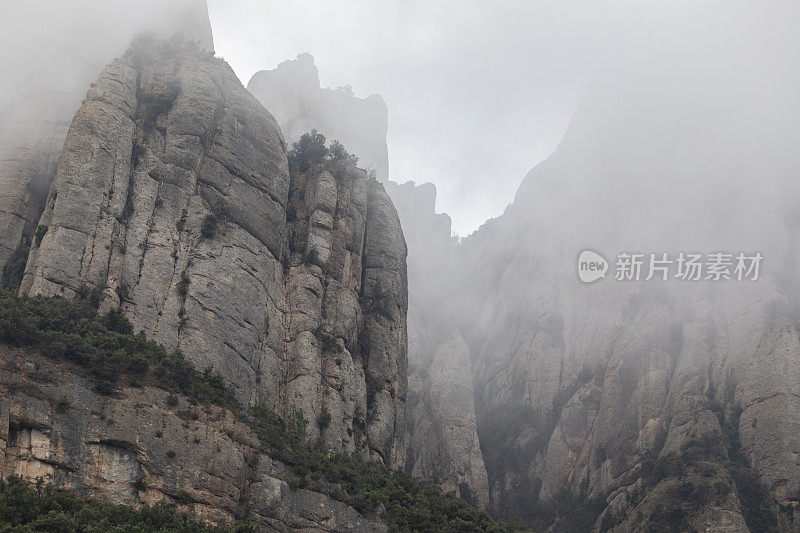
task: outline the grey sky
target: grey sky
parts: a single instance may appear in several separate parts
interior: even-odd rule
[[[360,0],[320,1],[208,0],[217,53],[227,59],[245,84],[256,70],[273,68],[282,61],[308,51],[315,56],[323,86],[351,85],[358,96],[380,93],[388,105],[390,176],[396,180],[432,181],[439,189],[439,210],[450,213],[457,233],[464,236],[490,217],[499,215],[511,200],[525,173],[554,150],[591,81],[609,58],[615,62],[621,51],[634,51],[671,28],[670,20],[694,16],[694,3],[687,0],[660,3],[631,0],[540,0],[526,1]],[[38,73],[31,61],[41,49],[57,54],[79,46],[79,55],[103,55],[102,64],[125,48],[131,30],[154,14],[161,1],[81,0],[54,4],[51,0],[3,3],[6,28],[1,36],[0,59],[6,72]],[[25,76],[20,74],[0,79],[0,105],[14,93],[4,85]],[[69,73],[49,72],[50,77]]]
[[[396,180],[434,181],[439,191],[438,209],[452,215],[455,232],[463,236],[505,209],[525,173],[554,150],[596,69],[611,48],[636,40],[628,29],[642,26],[642,19],[663,16],[632,1],[459,1],[419,0],[389,1],[345,0],[334,2],[299,0],[288,2],[253,0],[208,0],[217,53],[227,59],[245,84],[256,70],[273,68],[280,62],[307,51],[315,57],[323,87],[350,84],[358,96],[380,93],[388,104],[390,177]]]

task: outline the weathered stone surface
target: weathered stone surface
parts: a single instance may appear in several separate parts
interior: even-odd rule
[[[238,386],[242,399],[255,402],[257,371],[271,355],[266,321],[270,307],[283,305],[278,297],[281,269],[278,257],[282,246],[289,181],[283,145],[276,125],[262,107],[244,92],[229,67],[189,49],[176,57],[158,57],[159,52],[149,48],[115,61],[90,90],[71,127],[45,213],[40,222],[49,229],[38,247],[34,244],[22,290],[31,293],[73,295],[82,285],[104,287],[107,305],[122,305],[137,329],[143,329],[169,347],[181,347],[201,368],[211,364]],[[161,115],[148,108],[148,100],[164,102]],[[229,298],[237,289],[250,298]]]
[[[126,505],[170,503],[212,525],[232,525],[237,519],[248,518],[259,531],[387,531],[381,522],[363,517],[354,509],[323,494],[302,489],[292,490],[284,479],[288,467],[258,452],[259,444],[255,435],[229,412],[213,407],[193,405],[181,397],[174,403],[166,392],[152,387],[122,388],[113,397],[96,395],[90,383],[66,363],[57,364],[37,354],[0,346],[0,478],[16,474],[32,482],[38,477],[91,499]]]
[[[198,368],[213,367],[234,386],[239,399],[246,404],[263,403],[286,415],[298,410],[310,421],[310,437],[322,433],[331,450],[369,453],[392,465],[403,465],[406,388],[406,248],[397,214],[382,186],[359,168],[335,164],[289,175],[284,141],[272,116],[242,87],[227,64],[189,46],[144,41],[110,65],[89,92],[71,127],[45,212],[39,222],[47,231],[32,247],[21,292],[71,297],[85,286],[102,288],[104,308],[120,306],[135,326],[169,348],[179,348]]]
[[[81,9],[92,10],[91,16],[84,16],[82,32],[53,33],[51,45],[38,43],[21,47],[20,53],[27,55],[16,68],[5,72],[0,109],[0,182],[0,269],[4,266],[18,248],[29,245],[46,202],[48,190],[54,177],[67,131],[89,84],[115,55],[121,54],[135,33],[147,30],[166,37],[178,34],[200,46],[203,50],[213,51],[213,40],[205,0],[175,0],[175,1],[123,6],[119,4],[71,6],[70,16],[82,16]],[[8,17],[3,23],[18,24],[12,17]]]
[[[413,459],[412,474],[420,479],[437,481],[446,490],[451,490],[483,509],[488,505],[489,495],[488,481],[478,439],[473,394],[471,367],[468,347],[458,332],[454,332],[448,341],[438,348],[427,371],[427,377],[421,398],[415,407],[409,453]]]
[[[296,142],[301,135],[314,129],[322,133],[330,140],[339,140],[350,152],[359,158],[359,166],[373,170],[382,182],[388,178],[389,171],[386,138],[388,123],[388,111],[380,95],[372,95],[367,98],[356,98],[349,86],[336,89],[321,88],[317,69],[311,54],[299,54],[295,60],[285,61],[272,70],[263,70],[254,74],[248,84],[248,89],[276,118],[288,143]]]

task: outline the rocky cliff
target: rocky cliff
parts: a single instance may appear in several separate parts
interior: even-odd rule
[[[386,531],[386,526],[379,521],[362,517],[354,508],[321,493],[288,484],[295,475],[290,467],[263,454],[258,435],[229,412],[218,407],[197,405],[191,399],[176,396],[154,387],[122,387],[112,396],[100,395],[79,369],[67,363],[57,364],[35,352],[0,347],[0,476],[20,476],[29,481],[41,478],[89,499],[128,505],[170,503],[206,523],[227,527],[246,519],[260,531]]]
[[[402,464],[406,383],[406,248],[394,208],[382,186],[354,166],[315,166],[307,172],[289,172],[285,144],[274,118],[243,88],[228,65],[191,44],[143,39],[107,68],[87,94],[70,127],[56,175],[31,250],[20,291],[33,294],[73,296],[87,286],[103,289],[102,308],[120,307],[136,328],[169,348],[178,348],[199,368],[212,367],[234,386],[238,398],[245,404],[264,404],[282,413],[302,412],[309,420],[326,420],[310,427],[311,437],[321,433],[332,450],[366,453],[390,465]]]
[[[421,479],[440,483],[445,490],[452,490],[461,497],[479,507],[486,508],[489,500],[489,491],[487,475],[478,439],[470,356],[468,347],[457,331],[436,351],[432,361],[421,371],[425,376],[411,415],[409,453],[409,467],[413,475]]]
[[[295,60],[283,62],[275,70],[256,72],[247,87],[276,117],[286,140],[294,142],[304,133],[315,129],[331,139],[338,139],[359,158],[359,165],[375,169],[397,209],[408,247],[409,294],[408,329],[409,435],[416,437],[409,440],[407,470],[422,480],[439,483],[469,497],[478,505],[486,506],[488,491],[482,457],[472,438],[476,431],[474,406],[459,394],[444,394],[435,398],[436,408],[421,401],[426,390],[437,394],[440,387],[447,385],[454,391],[465,385],[463,368],[441,364],[436,372],[428,372],[438,348],[448,340],[446,333],[452,325],[437,319],[442,297],[454,269],[452,253],[451,222],[447,214],[436,212],[436,187],[431,183],[417,184],[411,180],[401,184],[388,179],[388,152],[386,141],[388,114],[385,104],[375,95],[365,100],[354,97],[346,87],[335,90],[320,88],[317,68],[310,54],[302,54]],[[449,427],[463,427],[466,440],[458,444],[449,443],[448,435],[435,435]],[[459,363],[469,363],[468,351],[459,353]],[[426,427],[424,433],[416,434],[415,427]],[[436,376],[436,382],[430,381],[430,376]]]
[[[353,154],[359,158],[359,166],[373,171],[382,182],[389,176],[388,154],[386,143],[386,136],[388,124],[386,105],[380,96],[372,95],[366,98],[357,98],[348,86],[335,89],[321,88],[317,69],[311,54],[299,54],[295,60],[285,61],[272,70],[262,70],[253,75],[247,86],[249,91],[275,116],[288,143],[296,142],[301,135],[315,128],[330,139],[339,140]]]
[[[485,462],[492,511],[546,527],[556,524],[568,529],[745,531],[768,527],[796,530],[799,495],[796,463],[797,353],[797,158],[791,148],[799,133],[785,118],[797,116],[797,106],[784,89],[794,86],[790,76],[762,63],[753,75],[744,43],[737,59],[726,58],[725,68],[712,72],[705,67],[719,62],[721,44],[691,22],[683,37],[702,46],[673,43],[672,52],[658,50],[661,71],[642,58],[600,77],[578,111],[557,151],[527,175],[508,210],[458,245],[449,242],[449,224],[435,214],[432,195],[422,186],[388,184],[409,244],[409,471],[457,489],[465,482],[473,495],[483,491],[480,471]],[[761,279],[754,282],[614,281],[614,256],[623,251],[658,252],[759,252],[767,259]],[[578,253],[587,247],[600,250],[612,264],[606,279],[587,286],[578,281],[575,270]],[[753,78],[777,80],[772,100],[752,97],[760,91]],[[482,458],[475,453],[472,425],[477,426]],[[306,120],[308,130],[320,123]]]
[[[135,33],[147,31],[166,37],[178,35],[208,51],[213,51],[213,40],[205,2],[201,0],[175,0],[168,2],[147,2],[134,5],[111,1],[100,5],[67,5],[55,7],[47,13],[35,13],[37,22],[59,28],[40,41],[33,41],[23,36],[10,44],[9,52],[19,46],[22,57],[12,57],[4,67],[4,79],[0,89],[0,268],[5,267],[10,261],[18,265],[22,262],[44,207],[48,190],[55,174],[66,133],[88,87],[107,63],[124,51]],[[4,33],[12,40],[19,28],[31,22],[10,16],[3,21]],[[83,31],[59,27],[59,17],[70,19],[77,17],[83,21]],[[25,17],[26,11],[22,8],[18,16]]]
[[[418,185],[411,181],[401,184],[389,181],[386,187],[396,206],[408,245],[409,299],[408,326],[408,377],[409,389],[408,444],[406,469],[421,480],[440,483],[481,508],[487,507],[489,490],[485,467],[477,434],[477,423],[472,382],[472,356],[458,329],[459,325],[444,313],[453,297],[450,287],[460,268],[456,254],[456,243],[452,237],[450,216],[436,212],[436,188],[431,182]]]
[[[719,42],[692,23],[682,37],[702,35],[690,61],[671,55],[688,47],[685,43],[632,63],[599,79],[577,112],[557,151],[528,174],[507,211],[456,246],[436,312],[420,321],[442,320],[445,331],[460,330],[471,352],[479,437],[490,485],[490,506],[495,513],[519,516],[534,524],[614,531],[668,530],[743,531],[769,528],[796,531],[799,481],[795,458],[798,372],[797,285],[797,174],[800,162],[789,146],[799,138],[797,128],[780,117],[798,115],[797,102],[778,90],[769,101],[755,97],[754,76],[790,86],[789,76],[764,63],[753,74],[743,54],[727,63],[723,73],[705,71],[705,66],[719,60]],[[668,253],[674,262],[680,252],[760,252],[765,258],[758,281],[682,281],[674,263],[668,280],[646,279],[647,263],[639,282],[614,280],[618,253]],[[583,285],[576,275],[578,253],[587,247],[602,252],[611,263],[606,279]]]

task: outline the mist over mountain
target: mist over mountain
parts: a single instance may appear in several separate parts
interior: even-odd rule
[[[318,71],[327,67],[307,53],[257,71],[246,86],[215,52],[206,3],[188,0],[135,7],[128,3],[69,2],[55,7],[28,5],[10,8],[3,56],[0,96],[0,263],[3,267],[0,321],[0,526],[32,523],[18,502],[24,496],[42,509],[58,488],[88,507],[103,502],[139,507],[169,520],[232,530],[427,531],[796,531],[800,526],[800,277],[800,185],[800,53],[796,4],[731,2],[635,9],[594,76],[554,152],[528,172],[504,212],[464,239],[453,238],[451,216],[437,211],[437,187],[415,175],[392,176],[387,141],[394,105],[377,94],[363,98],[358,87],[322,88]],[[486,150],[514,132],[499,132],[474,140]],[[31,32],[23,30],[36,8],[47,14]],[[54,489],[24,489],[39,478]],[[463,187],[494,177],[469,175]],[[480,113],[497,110],[487,98]]]

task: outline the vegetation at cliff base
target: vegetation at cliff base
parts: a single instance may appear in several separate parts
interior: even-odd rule
[[[34,487],[15,477],[11,477],[4,481],[0,481],[0,532],[18,533],[39,532],[134,533],[181,532],[185,533],[230,531],[226,528],[208,528],[168,505],[144,506],[139,509],[121,505],[113,505],[83,500],[69,492],[44,485],[41,481]],[[233,530],[242,533],[253,530],[248,525],[242,525]]]
[[[133,327],[120,311],[114,310],[106,314],[97,313],[99,294],[95,291],[84,290],[75,299],[18,296],[6,290],[0,290],[0,342],[15,346],[35,348],[48,358],[73,362],[85,369],[98,392],[108,394],[113,392],[119,382],[135,385],[152,384],[168,391],[182,394],[197,400],[209,402],[226,407],[237,406],[233,393],[226,386],[222,378],[208,368],[200,372],[177,351],[169,352],[162,346],[147,339],[143,333],[133,334]]]
[[[485,511],[479,511],[451,493],[444,493],[438,485],[422,485],[405,472],[389,470],[379,462],[365,462],[344,454],[329,454],[321,443],[314,443],[305,438],[307,422],[299,413],[287,421],[263,406],[249,409],[246,418],[261,440],[263,452],[291,467],[296,477],[286,479],[294,489],[303,488],[327,493],[331,496],[350,505],[367,516],[378,514],[398,531],[463,532],[510,532],[520,530],[517,525],[495,521]]]
[[[117,309],[105,314],[98,313],[99,292],[84,290],[75,298],[18,296],[6,290],[0,290],[0,343],[35,349],[47,357],[76,364],[85,371],[100,393],[110,393],[120,384],[138,385],[146,383],[200,402],[211,403],[229,409],[256,432],[261,442],[261,452],[289,466],[293,474],[285,480],[293,489],[306,488],[324,493],[355,508],[366,515],[379,517],[398,531],[460,532],[511,532],[520,529],[514,525],[495,521],[485,512],[476,509],[463,500],[435,485],[423,485],[404,472],[391,471],[379,462],[366,462],[345,454],[330,454],[321,442],[313,442],[306,438],[307,421],[299,414],[285,419],[265,407],[241,408],[223,379],[208,369],[199,372],[178,351],[170,353],[157,343],[147,340],[143,333],[135,334],[129,321]],[[157,507],[140,510],[84,503],[66,493],[49,488],[28,489],[16,481],[8,481],[0,490],[0,531],[50,531],[48,524],[65,523],[63,531],[195,531],[200,527],[168,509]],[[139,530],[125,524],[150,520],[154,524]],[[56,406],[65,412],[71,407],[65,400]],[[119,529],[105,528],[107,522],[118,525]]]

